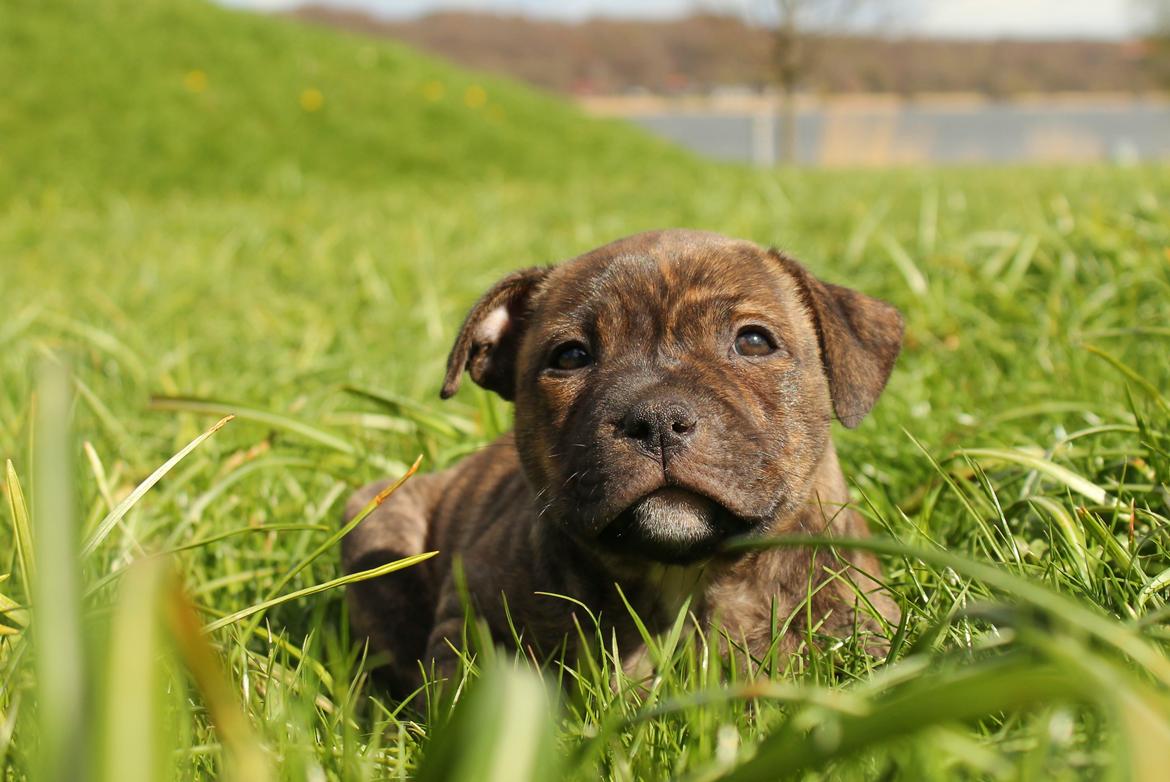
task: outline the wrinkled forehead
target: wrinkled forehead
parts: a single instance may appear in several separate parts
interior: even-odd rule
[[[784,313],[800,306],[794,281],[762,250],[751,243],[701,236],[699,241],[647,241],[603,248],[563,264],[547,280],[537,305],[542,315],[536,319],[554,333],[585,327],[637,331],[639,326],[680,327],[708,320],[747,317],[767,318],[783,326],[789,318]]]

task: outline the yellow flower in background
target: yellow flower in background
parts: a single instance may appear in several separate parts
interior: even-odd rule
[[[300,105],[303,110],[310,113],[318,111],[322,108],[325,100],[322,92],[313,86],[302,91],[299,100]]]
[[[433,103],[442,100],[445,95],[446,89],[442,83],[436,80],[430,80],[423,85],[422,90],[422,94],[426,100]]]
[[[206,73],[199,69],[194,69],[185,74],[183,81],[184,86],[189,92],[197,94],[204,92],[207,87],[208,81]]]
[[[487,95],[485,90],[479,85],[471,85],[464,91],[464,102],[468,107],[477,109],[483,107],[487,101]]]

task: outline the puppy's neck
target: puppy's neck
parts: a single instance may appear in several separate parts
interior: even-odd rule
[[[589,589],[599,588],[603,594],[597,603],[614,600],[609,609],[624,617],[629,609],[622,605],[623,600],[647,626],[654,627],[656,632],[670,626],[689,598],[693,610],[697,610],[712,574],[719,569],[711,559],[685,564],[660,563],[610,550],[573,538],[557,525],[536,525],[536,534],[542,537],[539,548],[549,560],[560,561],[571,558],[577,562],[579,567],[566,570],[590,585]],[[566,593],[575,593],[571,584],[565,584]]]
[[[654,564],[647,568],[642,578],[644,583],[655,591],[661,606],[667,614],[677,614],[686,600],[702,594],[708,582],[711,569],[709,562],[703,562],[685,565],[676,565]]]
[[[704,612],[705,594],[718,567],[711,560],[682,565],[671,565],[658,563],[644,564],[636,570],[628,570],[613,579],[637,616],[654,632],[662,632],[675,622],[684,607],[691,613],[700,615]]]

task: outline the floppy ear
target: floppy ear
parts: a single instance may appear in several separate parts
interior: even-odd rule
[[[458,389],[462,373],[466,368],[476,383],[508,400],[513,399],[516,355],[528,312],[531,295],[551,270],[543,267],[535,267],[512,273],[498,282],[482,296],[467,315],[449,356],[445,378],[440,394],[443,400],[453,396]]]
[[[816,326],[822,358],[835,413],[846,427],[855,428],[873,406],[885,385],[900,351],[904,327],[902,316],[892,305],[850,289],[820,281],[796,261],[773,249],[772,254],[795,279]]]

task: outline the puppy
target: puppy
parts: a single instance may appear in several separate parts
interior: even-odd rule
[[[856,606],[865,600],[893,623],[899,611],[873,580],[880,570],[872,557],[857,552],[842,559],[822,550],[786,548],[728,555],[721,545],[732,536],[790,534],[866,536],[865,522],[848,507],[849,495],[829,433],[832,415],[855,428],[880,396],[900,349],[904,323],[894,307],[855,291],[819,281],[788,255],[711,233],[669,229],[624,238],[557,266],[528,268],[501,279],[471,308],[450,354],[441,397],[454,395],[466,370],[476,383],[515,403],[515,430],[445,471],[414,477],[342,541],[344,569],[354,572],[429,550],[441,553],[416,567],[348,587],[352,628],[389,662],[384,671],[390,689],[405,694],[421,683],[419,661],[452,671],[465,616],[455,565],[458,561],[474,609],[501,643],[520,631],[525,645],[543,653],[576,651],[575,618],[588,628],[584,605],[632,661],[642,644],[622,595],[652,632],[667,629],[687,597],[700,620],[719,624],[739,648],[760,656],[773,644],[774,625],[791,621],[780,647],[791,652],[803,641],[810,617],[818,632],[841,635],[878,625]],[[346,508],[351,519],[387,484],[378,483],[358,491]]]

